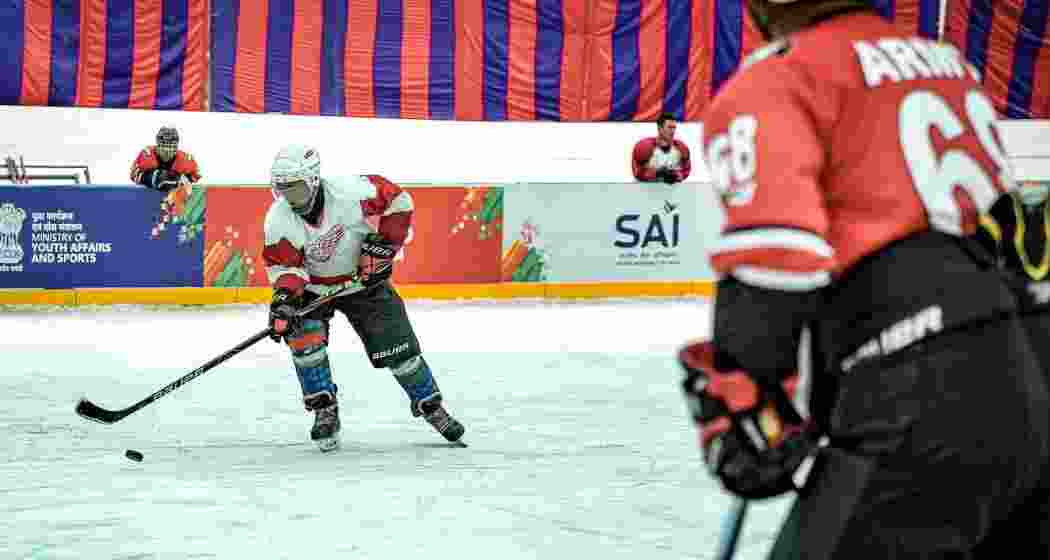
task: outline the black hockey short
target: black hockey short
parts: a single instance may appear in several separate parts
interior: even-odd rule
[[[311,316],[329,321],[337,310],[345,316],[363,343],[369,360],[375,368],[391,367],[421,353],[421,347],[408,317],[403,300],[389,282],[384,282],[366,290],[339,298]],[[331,342],[331,331],[329,327],[329,345]]]
[[[1000,557],[1016,546],[1025,551],[1024,558],[1050,558],[1049,494],[1045,489],[1050,443],[1047,384],[1019,321],[1011,318],[982,324],[938,336],[872,364],[861,365],[844,374],[831,420],[832,446],[808,489],[796,501],[769,556],[771,560],[803,559],[814,560],[834,559],[959,560]]]

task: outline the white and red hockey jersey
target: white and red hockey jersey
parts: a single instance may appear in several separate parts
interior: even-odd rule
[[[361,245],[366,235],[377,232],[368,220],[378,218],[378,232],[394,244],[403,244],[407,238],[414,206],[411,196],[394,183],[377,175],[322,180],[323,206],[316,227],[295,213],[283,198],[276,199],[266,215],[264,229],[265,235],[263,255],[269,281],[274,288],[287,288],[300,293],[304,288],[319,294],[323,286],[337,284],[351,280],[357,276]]]

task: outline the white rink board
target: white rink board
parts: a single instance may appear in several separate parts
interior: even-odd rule
[[[503,250],[505,254],[514,242],[523,240],[523,231],[535,230],[534,246],[544,255],[546,277],[542,280],[554,282],[596,281],[692,281],[713,278],[706,250],[717,238],[723,219],[716,196],[708,184],[684,183],[671,186],[662,183],[630,184],[581,183],[577,184],[523,184],[505,186]]]

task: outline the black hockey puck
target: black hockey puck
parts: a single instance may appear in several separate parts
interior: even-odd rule
[[[125,451],[125,456],[129,459],[136,462],[141,462],[143,459],[143,454],[135,450],[129,449]]]

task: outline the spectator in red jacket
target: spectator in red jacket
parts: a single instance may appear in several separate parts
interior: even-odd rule
[[[633,149],[632,160],[633,174],[637,180],[646,182],[661,181],[668,183],[676,183],[687,179],[691,171],[690,152],[686,145],[674,137],[677,123],[673,115],[664,112],[657,120],[658,135],[640,140]]]
[[[148,146],[139,153],[133,164],[131,172],[131,180],[135,183],[151,189],[167,192],[175,188],[184,180],[191,183],[199,181],[201,177],[198,164],[189,153],[178,149],[179,137],[178,131],[172,126],[162,126],[156,135],[156,145]]]

